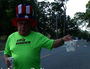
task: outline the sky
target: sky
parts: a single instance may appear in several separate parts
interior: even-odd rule
[[[67,3],[67,7],[66,14],[71,16],[71,18],[73,18],[75,13],[78,12],[85,12],[86,10],[86,4],[87,4],[89,0],[69,0]]]
[[[67,1],[66,7],[67,5],[66,14],[66,15],[70,15],[71,18],[73,18],[75,13],[78,12],[85,12],[86,10],[86,4],[87,4],[89,0],[71,0]],[[45,0],[48,1],[53,2],[55,0]],[[37,0],[40,1],[45,1],[43,0]]]

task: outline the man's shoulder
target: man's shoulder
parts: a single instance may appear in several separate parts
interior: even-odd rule
[[[13,37],[18,34],[18,31],[14,32],[9,35],[9,37]]]
[[[37,36],[45,36],[43,34],[39,32],[31,31],[31,34]]]

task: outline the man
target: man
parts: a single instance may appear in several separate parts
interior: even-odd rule
[[[8,59],[6,58],[10,57],[14,57],[14,69],[29,69],[33,68],[35,69],[39,69],[41,68],[40,63],[40,54],[42,47],[43,47],[49,50],[52,50],[52,48],[56,48],[64,44],[64,41],[67,41],[72,40],[70,36],[71,35],[68,35],[60,39],[54,40],[49,39],[45,36],[37,32],[31,31],[31,29],[32,27],[37,25],[36,21],[32,19],[32,6],[30,5],[25,5],[21,4],[17,6],[16,9],[17,18],[15,18],[11,20],[14,26],[17,26],[18,31],[15,32],[10,35],[7,40],[4,53],[4,60],[8,68],[11,65]]]

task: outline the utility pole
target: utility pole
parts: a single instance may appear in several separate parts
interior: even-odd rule
[[[64,19],[63,30],[63,36],[65,36],[66,26],[66,11],[67,7],[66,6],[67,0],[61,0],[61,1],[64,5],[63,4],[64,12]],[[65,2],[64,3],[64,1],[65,1]]]
[[[54,1],[64,4],[63,6],[64,12],[64,17],[63,30],[63,36],[65,36],[65,32],[66,28],[65,29],[66,25],[65,27],[66,23],[66,11],[67,7],[66,6],[67,0],[54,0]]]
[[[58,19],[61,19],[61,16],[58,14],[54,15],[55,18],[54,18],[56,22],[55,21],[56,27],[56,40],[58,37]]]
[[[56,38],[58,38],[58,30],[57,19],[58,19],[56,14]]]
[[[63,36],[65,36],[65,32],[66,28],[65,29],[66,25],[66,8],[64,6],[64,22],[63,27],[64,25],[63,30]]]

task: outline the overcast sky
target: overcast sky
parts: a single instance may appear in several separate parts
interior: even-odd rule
[[[86,4],[87,4],[89,0],[69,0],[67,3],[67,7],[66,14],[71,16],[73,19],[74,14],[77,12],[85,12],[86,10]]]

